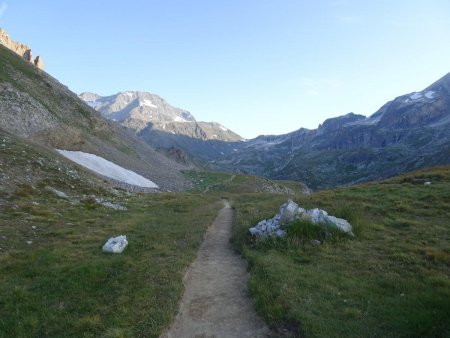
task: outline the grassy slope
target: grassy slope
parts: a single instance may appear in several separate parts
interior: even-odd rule
[[[357,228],[357,239],[328,241],[318,247],[290,234],[287,240],[254,242],[247,235],[248,228],[263,218],[272,217],[288,196],[280,194],[246,193],[254,188],[274,183],[253,176],[198,173],[187,173],[194,183],[194,190],[202,192],[209,187],[209,194],[169,194],[143,195],[112,191],[108,184],[61,159],[57,160],[48,150],[22,141],[4,133],[0,134],[0,337],[38,337],[42,336],[75,337],[157,337],[170,322],[175,314],[182,291],[182,278],[186,267],[194,257],[207,225],[212,221],[220,207],[219,196],[226,195],[234,200],[237,213],[235,243],[249,260],[251,269],[250,286],[258,308],[271,325],[290,328],[292,334],[301,333],[307,336],[447,336],[450,330],[447,319],[450,315],[449,297],[450,235],[448,219],[450,215],[450,168],[442,168],[412,174],[380,183],[316,193],[308,196],[297,195],[293,198],[306,208],[321,207],[336,215],[350,219]],[[101,246],[108,237],[124,233],[129,237],[130,245],[122,255],[109,255],[101,253]],[[126,206],[128,211],[111,210],[95,203],[92,195]],[[49,186],[65,192],[70,198],[60,198],[49,190]],[[280,184],[301,190],[293,183]],[[427,180],[434,182],[430,187],[422,184]]]
[[[278,194],[286,194],[290,195],[301,194],[308,190],[304,184],[293,181],[284,181],[270,180],[265,178],[252,175],[240,174],[233,175],[228,173],[220,172],[211,172],[190,170],[184,172],[184,175],[192,184],[191,192],[203,192],[201,193],[211,192],[237,194],[245,193],[268,192]]]
[[[357,239],[329,241],[317,247],[307,240],[290,235],[284,240],[253,242],[248,235],[248,228],[264,218],[273,217],[283,200],[282,196],[254,195],[235,196],[235,203],[237,212],[235,244],[248,259],[251,267],[250,287],[256,301],[258,311],[263,314],[271,325],[289,327],[293,335],[311,337],[450,337],[450,221],[450,167],[445,167],[414,173],[380,183],[321,192],[308,196],[295,196],[295,201],[306,208],[320,207],[338,216],[350,218],[357,227]],[[431,186],[422,185],[427,179],[433,182]]]
[[[186,267],[195,256],[206,228],[212,221],[221,205],[217,200],[199,195],[179,194],[133,195],[119,191],[114,193],[103,181],[81,171],[68,162],[58,160],[47,150],[31,144],[27,144],[5,133],[0,133],[0,337],[157,337],[172,320],[183,290],[182,279]],[[108,237],[126,233],[130,244],[122,255],[102,254],[101,247]],[[126,206],[128,211],[113,210],[95,203],[93,196]],[[60,198],[47,187],[65,192],[69,198]]]

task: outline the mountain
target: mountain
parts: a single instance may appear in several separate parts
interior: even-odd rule
[[[127,91],[104,97],[94,93],[86,92],[79,95],[86,103],[98,111],[103,116],[135,131],[138,136],[153,147],[180,162],[185,164],[194,162],[198,165],[215,158],[217,153],[219,154],[228,148],[228,142],[238,142],[243,140],[240,136],[218,123],[197,121],[192,114],[187,111],[172,106],[159,96],[147,92]]]
[[[240,136],[224,127],[218,123],[212,122],[198,122],[190,112],[172,106],[159,96],[147,92],[131,91],[127,91],[113,95],[103,97],[93,93],[86,92],[79,95],[82,100],[95,109],[108,119],[115,121],[139,133],[147,129],[150,129],[173,134],[182,135],[206,141],[207,140],[238,141],[243,140]]]
[[[426,89],[400,96],[382,106],[379,110],[369,117],[352,113],[325,120],[317,129],[310,130],[303,128],[287,134],[262,136],[249,140],[244,140],[219,124],[198,122],[189,112],[173,107],[156,95],[142,92],[126,92],[106,97],[91,93],[84,93],[79,96],[104,116],[132,129],[147,143],[182,163],[193,163],[206,169],[253,174],[275,179],[298,180],[313,188],[319,189],[385,178],[416,169],[441,164],[450,164],[450,73]]]
[[[324,121],[318,128],[313,130],[301,129],[288,134],[276,136],[260,136],[252,140],[233,144],[234,151],[218,157],[210,163],[211,168],[255,174],[278,179],[292,179],[304,182],[311,187],[321,189],[340,185],[380,179],[420,168],[443,164],[450,164],[450,73],[422,91],[403,95],[383,105],[379,110],[369,117],[351,113]]]
[[[85,152],[94,154],[153,181],[163,190],[182,190],[186,188],[187,183],[180,171],[187,168],[167,158],[140,140],[134,133],[103,118],[93,109],[89,107],[75,94],[48,74],[5,47],[0,45],[0,133],[9,137],[18,137],[28,143],[36,144],[48,150],[60,161],[67,162],[53,149],[60,149]]]

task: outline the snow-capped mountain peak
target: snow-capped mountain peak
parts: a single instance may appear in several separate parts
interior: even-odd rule
[[[165,132],[177,135],[182,135],[205,140],[209,140],[238,141],[243,139],[239,136],[218,123],[197,122],[193,115],[187,111],[179,108],[174,107],[157,95],[146,92],[134,91],[125,91],[114,95],[106,96],[101,96],[97,94],[88,92],[80,94],[80,98],[106,118],[118,122],[123,125],[132,129],[139,133],[148,128]]]

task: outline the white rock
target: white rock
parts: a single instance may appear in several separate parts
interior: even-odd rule
[[[431,184],[431,182],[429,181],[425,182],[424,183],[425,186],[430,186]]]
[[[61,198],[68,199],[68,197],[65,193],[54,188],[49,186],[45,187],[50,191],[57,195],[57,196]]]
[[[120,236],[109,238],[107,242],[104,245],[102,249],[103,252],[114,253],[122,253],[128,244],[128,242],[126,238],[126,235],[120,235]]]
[[[280,207],[279,215],[280,215],[279,219],[279,223],[281,224],[285,224],[293,221],[295,216],[299,210],[299,206],[294,202],[290,199],[287,202]]]
[[[275,235],[279,237],[283,237],[286,236],[287,232],[285,230],[279,229],[275,232]]]
[[[305,215],[313,224],[322,223],[336,226],[339,230],[352,236],[354,236],[350,223],[345,220],[333,216],[329,216],[327,212],[318,208],[307,210],[300,207],[294,202],[289,200],[281,206],[278,214],[271,219],[260,221],[256,226],[249,229],[251,234],[258,237],[263,236],[274,236],[283,237],[288,233],[283,229],[285,225]]]
[[[325,211],[317,208],[315,208],[306,211],[306,215],[310,217],[312,222],[315,223],[321,223],[326,222],[328,215],[329,214]]]
[[[96,202],[104,206],[112,209],[126,211],[128,210],[127,207],[117,204],[112,203],[108,201],[105,201],[101,199],[96,198]]]
[[[341,231],[345,233],[347,233],[353,236],[355,236],[354,235],[352,231],[352,227],[349,222],[344,219],[339,218],[332,216],[328,216],[327,219],[328,223],[332,223],[333,224]]]

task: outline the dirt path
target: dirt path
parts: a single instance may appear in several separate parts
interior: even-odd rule
[[[209,229],[196,259],[188,270],[185,280],[185,290],[178,315],[168,332],[161,336],[165,338],[194,337],[201,338],[268,337],[270,331],[262,320],[255,313],[253,304],[248,295],[246,261],[233,252],[229,244],[233,219],[233,211],[226,201],[225,206],[220,212],[213,224]]]

